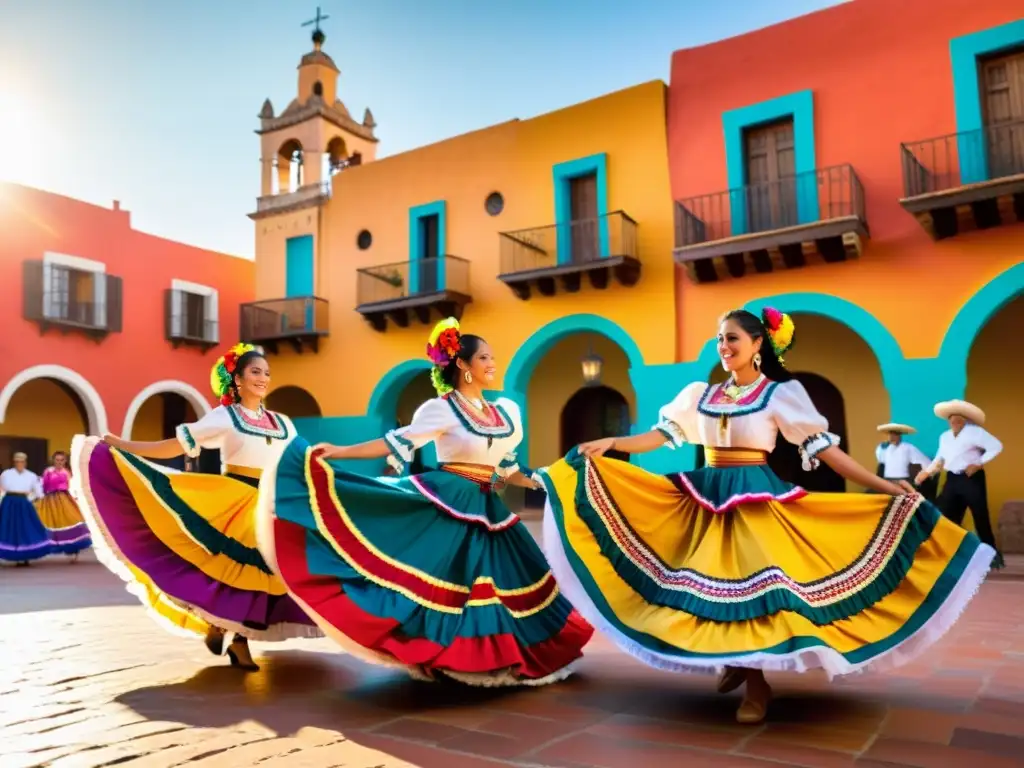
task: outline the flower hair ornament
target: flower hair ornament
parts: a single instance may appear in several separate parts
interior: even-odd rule
[[[211,370],[211,389],[222,405],[229,406],[236,402],[236,391],[233,386],[233,378],[237,368],[237,362],[244,354],[254,351],[262,353],[262,349],[254,345],[245,343],[237,343],[229,351],[219,358]]]
[[[765,327],[769,341],[780,364],[784,365],[784,356],[793,346],[795,339],[795,325],[790,315],[783,313],[773,307],[767,307],[762,310],[761,319]]]
[[[430,335],[426,348],[427,357],[433,365],[431,369],[431,382],[439,395],[445,395],[452,391],[453,387],[443,381],[442,374],[444,368],[457,356],[461,349],[461,339],[460,326],[457,319],[450,317],[437,323]]]

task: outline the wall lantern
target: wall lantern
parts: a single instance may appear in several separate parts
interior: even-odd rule
[[[587,355],[581,359],[582,374],[584,381],[587,386],[596,386],[600,383],[604,360],[590,348]]]

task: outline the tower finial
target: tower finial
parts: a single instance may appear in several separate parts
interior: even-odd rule
[[[321,15],[321,8],[318,6],[316,10],[316,17],[308,21],[302,23],[303,27],[314,25],[314,29],[311,37],[314,46],[314,50],[320,51],[322,45],[326,39],[326,34],[320,29],[320,23],[325,20],[329,19],[329,15]]]

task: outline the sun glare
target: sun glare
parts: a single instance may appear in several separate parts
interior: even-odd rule
[[[37,105],[21,90],[17,88],[15,78],[0,78],[0,151],[5,159],[0,165],[0,179],[30,184],[48,169],[54,148],[51,143],[52,130],[43,118]]]

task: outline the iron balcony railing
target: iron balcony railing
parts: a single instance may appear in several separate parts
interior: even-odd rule
[[[901,153],[905,198],[950,190],[969,185],[1024,174],[1024,121],[1016,121],[914,142],[901,143]]]
[[[470,295],[470,263],[465,259],[450,255],[444,255],[357,269],[357,307],[446,292]]]
[[[322,298],[310,296],[301,297],[265,300],[245,303],[240,306],[240,334],[243,341],[251,343],[268,342],[298,338],[327,335],[329,331],[329,302]]]
[[[23,263],[23,315],[25,319],[43,324],[103,333],[118,332],[122,330],[123,303],[122,298],[123,285],[122,278],[104,273],[71,268],[38,260],[28,260]]]
[[[675,211],[675,247],[685,247],[750,234],[760,233],[848,217],[854,217],[866,222],[864,189],[852,166],[847,164],[805,172],[770,182],[754,184],[677,201]]]
[[[637,222],[623,211],[616,211],[593,218],[578,220],[540,227],[500,233],[500,274],[505,275],[544,269],[599,262],[602,258],[617,257],[638,258]]]
[[[217,319],[206,316],[213,310],[210,304],[210,297],[178,289],[166,289],[165,294],[165,335],[168,340],[182,342],[214,345],[219,343],[219,327]]]

